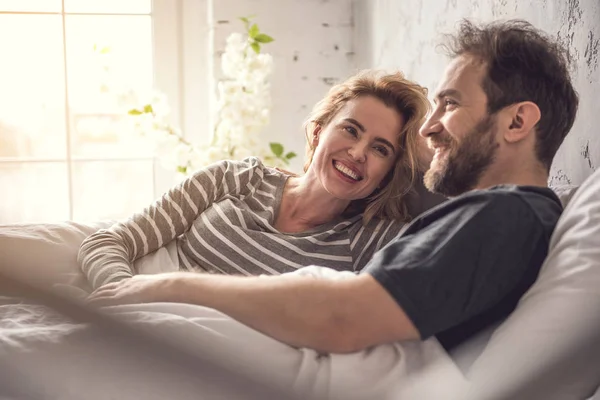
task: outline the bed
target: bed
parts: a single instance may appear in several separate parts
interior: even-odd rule
[[[233,371],[305,398],[336,398],[445,399],[454,397],[464,399],[588,399],[600,385],[600,232],[600,170],[579,187],[563,187],[555,189],[567,207],[552,238],[550,253],[537,280],[508,319],[451,354],[446,354],[434,338],[422,343],[411,342],[383,345],[352,355],[323,355],[309,349],[294,349],[261,334],[214,310],[198,306],[162,303],[116,306],[105,309],[110,316],[133,326],[170,346],[176,346],[186,353],[223,361]],[[59,399],[198,398],[198,381],[178,373],[138,354],[132,355],[128,348],[86,325],[71,321],[42,306],[4,297],[0,303],[0,370],[6,382],[23,382],[29,392],[4,394],[16,399],[28,395]],[[75,262],[79,244],[90,233],[109,225],[110,221],[89,223],[29,224],[0,226],[0,271],[79,302],[89,290]],[[136,262],[135,268],[145,274],[177,269],[173,248],[168,246]],[[202,384],[202,398],[236,398],[228,381],[218,382],[207,378]],[[302,271],[323,279],[343,279],[345,275],[321,268],[312,267]]]

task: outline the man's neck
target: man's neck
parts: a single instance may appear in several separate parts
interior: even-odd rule
[[[495,171],[489,171],[481,177],[475,189],[483,189],[499,185],[509,184],[523,186],[529,186],[548,187],[548,173],[541,165],[528,168],[524,167],[513,169],[508,168],[503,170],[499,169]]]

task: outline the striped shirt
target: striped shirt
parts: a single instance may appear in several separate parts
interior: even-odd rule
[[[124,221],[97,232],[85,239],[79,251],[78,261],[93,288],[133,276],[133,261],[175,240],[181,270],[196,270],[213,273],[253,275],[289,272],[308,265],[318,265],[340,270],[358,271],[363,268],[375,252],[397,236],[404,223],[374,218],[364,226],[361,215],[346,219],[342,218],[300,233],[283,233],[273,227],[288,175],[264,166],[258,158],[251,157],[241,161],[222,161],[200,170],[169,191],[147,208]]]

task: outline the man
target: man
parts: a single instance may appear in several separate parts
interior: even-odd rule
[[[453,198],[416,219],[405,232],[377,254],[359,275],[339,280],[317,279],[293,274],[275,277],[237,277],[179,273],[151,276],[139,276],[101,288],[90,296],[90,302],[97,305],[128,302],[164,301],[189,302],[214,308],[255,329],[292,346],[312,348],[326,353],[348,353],[380,344],[435,336],[446,349],[451,349],[487,326],[506,317],[533,282],[547,253],[549,239],[562,210],[559,200],[547,186],[548,174],[553,157],[574,122],[579,99],[570,82],[566,59],[560,46],[522,20],[478,26],[465,21],[447,46],[452,58],[435,95],[433,111],[420,132],[435,152],[424,182],[430,190]]]

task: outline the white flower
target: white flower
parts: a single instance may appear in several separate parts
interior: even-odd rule
[[[175,161],[177,166],[187,166],[192,156],[192,148],[186,144],[180,142],[175,148],[173,153]]]
[[[267,76],[271,74],[273,69],[273,58],[270,54],[266,54],[262,53],[258,55],[257,60],[260,64],[259,70],[263,71],[264,76]]]
[[[251,47],[247,37],[238,33],[232,33],[227,39],[225,50],[221,57],[221,68],[225,79],[217,83],[217,109],[214,116],[216,122],[210,144],[200,148],[186,144],[181,133],[168,124],[169,109],[167,99],[163,94],[154,91],[144,92],[139,91],[124,94],[121,99],[128,109],[144,110],[144,106],[151,105],[153,112],[132,116],[135,129],[138,134],[153,138],[156,147],[155,154],[159,157],[166,168],[173,169],[180,167],[187,167],[187,174],[209,164],[224,159],[241,159],[251,155],[265,157],[269,155],[260,136],[263,129],[269,122],[271,105],[270,86],[269,80],[273,67],[272,55],[261,53],[257,55]]]
[[[143,114],[136,116],[133,120],[133,125],[134,131],[142,137],[147,136],[151,137],[152,133],[156,131],[157,125],[154,117],[150,114]]]
[[[170,109],[166,95],[158,92],[154,92],[150,102],[148,104],[152,106],[153,113],[156,119],[161,120],[166,119],[170,113]]]
[[[236,32],[229,35],[226,40],[227,48],[233,49],[235,51],[239,51],[246,47],[248,43],[247,39],[244,36],[237,32]]]
[[[175,148],[176,149],[180,142],[179,138],[177,136],[169,134],[169,133],[163,130],[163,131],[155,131],[156,141],[156,152],[159,157],[164,156],[170,155],[175,152]]]

